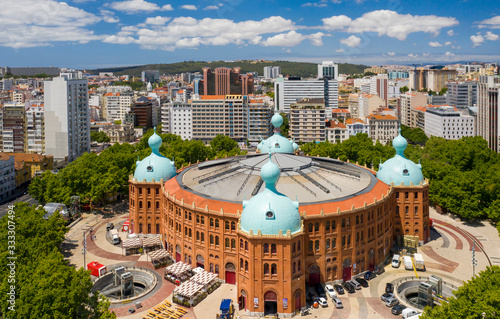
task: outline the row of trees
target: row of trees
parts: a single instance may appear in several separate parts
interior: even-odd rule
[[[109,303],[105,297],[101,302],[97,299],[103,296],[90,293],[93,285],[88,272],[82,268],[78,270],[68,264],[59,249],[68,230],[63,219],[57,213],[47,220],[42,219],[46,212],[42,209],[38,209],[25,203],[17,203],[15,208],[0,220],[1,233],[0,244],[0,259],[5,262],[0,263],[0,292],[2,296],[0,303],[1,312],[5,318],[19,319],[32,318],[83,318],[107,319],[116,318],[116,314],[108,311]],[[15,297],[15,306],[8,301]],[[17,259],[7,259],[13,256]]]
[[[47,171],[39,178],[34,178],[29,187],[29,193],[36,199],[42,203],[53,202],[59,202],[69,204],[71,196],[79,195],[82,202],[104,203],[108,197],[112,197],[118,194],[128,195],[128,183],[129,175],[135,171],[135,164],[138,159],[142,159],[150,155],[151,151],[148,144],[148,138],[154,133],[151,128],[136,145],[124,144],[115,144],[99,154],[91,153],[84,154],[56,174]],[[201,141],[189,140],[182,140],[179,136],[171,134],[160,134],[163,140],[160,152],[167,157],[174,160],[177,168],[201,161],[228,156],[239,155],[243,153],[236,142],[228,137],[220,135],[213,139],[208,147]]]
[[[91,141],[99,142],[100,143],[105,142],[109,142],[110,140],[109,136],[104,132],[102,131],[100,132],[92,132],[90,133],[91,139]]]

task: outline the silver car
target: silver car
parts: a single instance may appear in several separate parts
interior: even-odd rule
[[[355,280],[349,280],[351,281],[347,281],[352,284],[356,290],[360,290],[362,287],[360,283]]]
[[[398,304],[399,303],[398,299],[397,299],[394,297],[390,297],[385,301],[385,305],[388,307],[392,307]]]
[[[333,297],[332,300],[333,304],[334,302],[335,307],[339,309],[344,307],[343,306],[343,305],[341,301],[338,297]]]

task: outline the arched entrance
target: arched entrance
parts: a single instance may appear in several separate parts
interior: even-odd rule
[[[343,263],[343,280],[344,282],[350,280],[351,278],[351,260],[349,259],[345,259]]]
[[[239,310],[246,309],[246,292],[245,290],[241,290],[240,295],[238,302],[239,304]]]
[[[375,269],[375,255],[374,250],[373,248],[369,250],[368,254],[369,270],[372,271]]]
[[[178,245],[176,245],[176,262],[182,261],[181,260],[181,247]]]
[[[205,268],[204,265],[204,260],[203,256],[199,255],[197,255],[196,258],[196,266],[204,269]]]
[[[225,265],[225,277],[226,283],[231,284],[236,284],[236,268],[234,264],[229,262]]]
[[[276,314],[277,312],[277,295],[275,292],[271,291],[267,291],[264,295],[264,316]]]
[[[299,290],[297,290],[294,295],[294,310],[296,311],[300,311],[301,307],[302,307],[301,302],[301,291]]]
[[[319,283],[320,283],[320,269],[318,265],[314,264],[309,266],[309,286],[311,286],[311,287]]]

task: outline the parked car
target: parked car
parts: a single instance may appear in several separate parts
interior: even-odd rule
[[[363,287],[367,288],[369,286],[368,283],[365,279],[361,278],[356,278],[355,280]]]
[[[398,304],[399,304],[399,303],[398,299],[394,296],[387,298],[386,302],[385,300],[385,305],[388,307],[392,307]]]
[[[106,231],[110,231],[109,230],[114,228],[114,224],[112,223],[108,223],[106,226]]]
[[[396,254],[395,254],[392,259],[392,260],[391,264],[393,268],[399,268],[400,264],[400,255]]]
[[[388,293],[393,293],[394,289],[394,287],[392,283],[387,283],[385,288],[385,292]]]
[[[343,287],[341,286],[342,285],[336,284],[335,283],[334,288],[338,294],[343,294],[345,293]]]
[[[385,269],[382,267],[378,268],[377,267],[374,271],[376,275],[380,275],[385,272]]]
[[[323,297],[318,297],[317,300],[318,304],[323,307],[328,307],[328,305],[327,300]]]
[[[337,294],[334,289],[331,285],[327,284],[326,286],[325,284],[325,288],[326,292],[332,299],[337,296]]]
[[[335,307],[339,309],[344,307],[343,306],[343,305],[341,301],[338,297],[334,297],[333,299],[332,297],[332,302],[334,303]]]
[[[326,297],[326,293],[325,290],[322,285],[318,283],[319,284],[316,284],[314,288],[316,293],[319,295],[317,296]]]
[[[345,290],[350,293],[354,293],[355,292],[355,288],[354,287],[351,283],[347,282],[343,282],[342,285]]]
[[[391,293],[385,293],[381,296],[381,299],[384,303],[388,298],[392,298],[395,296]]]
[[[415,316],[419,316],[421,314],[416,310],[411,308],[407,308],[403,310],[401,314],[402,316],[402,318],[411,318]]]
[[[405,306],[401,304],[398,304],[394,306],[391,311],[392,314],[397,315],[401,314],[404,309],[406,309],[406,307]]]
[[[360,290],[362,286],[361,285],[360,283],[355,280],[349,280],[351,281],[347,281],[352,285],[353,285],[356,290]]]
[[[376,274],[374,272],[370,271],[366,272],[364,275],[364,279],[366,280],[370,280],[376,277]]]

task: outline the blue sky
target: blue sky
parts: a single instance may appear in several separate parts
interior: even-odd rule
[[[500,58],[500,4],[498,0],[429,1],[319,0],[315,1],[227,0],[169,1],[149,0],[69,0],[65,2],[54,0],[17,0],[4,2],[0,11],[0,66],[53,66],[79,68],[89,68],[156,63],[168,63],[189,60],[217,60],[262,59],[317,62],[322,60],[379,65],[389,63],[408,64],[426,62],[443,63],[466,60],[498,62]]]

